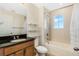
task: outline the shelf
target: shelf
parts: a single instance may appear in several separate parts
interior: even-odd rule
[[[24,27],[11,27],[14,29],[24,29]]]

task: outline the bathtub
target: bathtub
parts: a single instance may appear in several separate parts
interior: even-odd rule
[[[55,42],[51,43],[53,42],[48,42],[50,43],[46,42],[45,45],[48,49],[48,55],[51,56],[79,56],[79,52],[74,51],[72,47],[71,46],[71,45],[63,43]]]

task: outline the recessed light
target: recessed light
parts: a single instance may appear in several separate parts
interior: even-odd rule
[[[59,5],[63,5],[65,3],[59,3]]]

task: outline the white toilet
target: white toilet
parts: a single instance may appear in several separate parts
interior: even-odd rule
[[[45,46],[37,46],[36,49],[38,53],[39,56],[45,56],[48,50],[47,49]]]
[[[48,50],[45,46],[41,46],[39,43],[39,41],[37,37],[35,40],[35,48],[37,52],[37,55],[41,56],[45,56]]]

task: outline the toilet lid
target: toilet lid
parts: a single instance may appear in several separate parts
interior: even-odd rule
[[[39,53],[47,53],[47,51],[48,51],[46,47],[42,46],[40,46],[36,47],[36,48]]]

